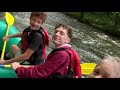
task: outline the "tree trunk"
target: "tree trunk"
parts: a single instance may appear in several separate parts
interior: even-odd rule
[[[81,12],[80,19],[81,20],[84,16],[84,12]]]
[[[117,24],[119,20],[119,12],[117,13],[115,13],[115,25],[114,23],[113,31],[115,31],[117,27]]]

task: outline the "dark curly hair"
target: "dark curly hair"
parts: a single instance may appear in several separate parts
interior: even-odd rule
[[[64,24],[58,24],[55,26],[55,30],[56,29],[60,27],[62,27],[67,30],[67,34],[70,39],[73,37],[72,29],[68,26]]]

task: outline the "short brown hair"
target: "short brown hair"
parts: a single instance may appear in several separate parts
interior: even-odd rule
[[[47,13],[43,12],[31,12],[31,14],[30,18],[34,16],[35,16],[41,19],[43,23],[44,23],[47,17]]]
[[[55,26],[55,30],[56,29],[60,27],[62,27],[67,30],[67,34],[70,39],[73,37],[72,29],[66,25],[64,24],[59,24]]]

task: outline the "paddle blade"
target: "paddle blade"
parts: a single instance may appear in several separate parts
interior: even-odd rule
[[[80,64],[82,69],[82,74],[85,75],[89,75],[94,69],[96,65],[95,63],[82,63],[84,64]]]
[[[14,18],[10,13],[6,12],[5,15],[6,20],[8,25],[13,25],[14,21]]]

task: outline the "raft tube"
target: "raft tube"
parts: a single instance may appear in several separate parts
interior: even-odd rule
[[[4,42],[2,39],[6,34],[7,24],[5,21],[1,20],[0,21],[0,50],[2,51],[3,46]],[[6,47],[5,53],[6,51],[6,53],[10,51],[10,47],[12,44],[16,44],[17,46],[18,42],[22,39],[20,38],[9,38],[11,39],[7,42]],[[8,35],[15,34],[19,32],[14,26],[10,26],[10,29]]]
[[[17,78],[17,75],[13,69],[11,68],[1,67],[0,65],[0,78]],[[6,35],[7,23],[5,21],[1,20],[0,21],[0,50],[1,52],[3,47],[4,41],[1,39]],[[22,39],[20,38],[9,38],[11,39],[7,42],[6,47],[5,53],[6,51],[6,53],[10,51],[10,47],[11,45],[16,44],[17,46],[18,42]],[[8,35],[15,34],[19,32],[14,26],[10,26],[10,29]]]
[[[15,72],[12,68],[4,68],[0,67],[0,78],[18,78],[16,73]]]

